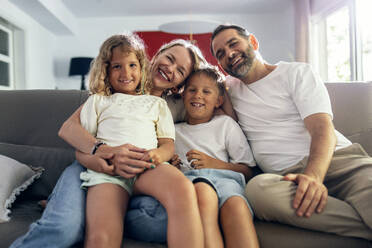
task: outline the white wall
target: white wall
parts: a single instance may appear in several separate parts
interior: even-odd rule
[[[20,29],[23,30],[25,39],[24,44],[24,66],[23,70],[25,74],[21,79],[16,82],[15,89],[36,89],[55,88],[56,82],[53,68],[54,52],[54,48],[56,40],[56,37],[36,22],[30,17],[20,10],[7,0],[0,0],[0,16]]]
[[[80,80],[79,76],[73,78],[68,77],[69,61],[71,57],[78,56],[86,56],[95,57],[102,42],[111,35],[126,30],[146,31],[157,30],[161,24],[173,21],[183,21],[189,19],[191,16],[171,16],[134,17],[120,18],[80,19],[78,28],[79,34],[73,37],[60,37],[57,41],[58,48],[55,53],[56,78],[58,88],[62,89],[69,88],[79,88]],[[244,26],[251,32],[255,34],[260,43],[260,51],[265,60],[271,63],[275,63],[281,60],[290,61],[294,61],[295,48],[293,8],[291,4],[284,12],[276,13],[270,13],[251,15],[224,15],[202,16],[193,16],[193,20],[199,20],[216,21],[221,23],[230,22]]]
[[[216,21],[222,23],[228,22],[238,24],[243,26],[256,35],[260,43],[260,50],[265,60],[272,64],[282,60],[293,61],[295,52],[294,19],[293,0],[283,0],[283,8],[269,13],[243,15],[239,14],[213,15],[189,15],[145,16],[114,18],[91,18],[77,19],[77,35],[55,36],[38,24],[32,19],[6,0],[0,0],[1,5],[0,16],[13,23],[25,31],[26,45],[26,82],[25,89],[40,88],[80,89],[80,76],[69,77],[68,74],[70,57],[83,56],[95,57],[102,42],[111,35],[126,30],[147,31],[158,30],[159,25],[169,22],[191,20],[197,20]]]

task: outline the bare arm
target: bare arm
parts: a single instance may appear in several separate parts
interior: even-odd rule
[[[218,160],[221,162],[225,163],[225,164],[224,168],[220,168],[223,169],[231,170],[237,172],[238,172],[243,174],[246,180],[247,181],[253,177],[253,172],[251,168],[245,164],[237,163],[226,163],[222,161]]]
[[[84,166],[89,169],[99,172],[104,173],[111,175],[118,175],[124,178],[131,178],[138,174],[143,172],[145,168],[151,168],[151,163],[141,160],[145,154],[146,150],[137,147],[130,144],[124,144],[124,145],[113,147],[107,145],[103,145],[99,147],[95,155],[87,154],[76,150],[76,157],[79,162]]]
[[[94,145],[97,139],[91,135],[87,130],[82,127],[80,120],[80,113],[82,109],[83,105],[81,105],[63,124],[58,133],[59,137],[60,137],[76,149],[82,152],[90,154]]]
[[[149,162],[156,164],[154,165],[158,165],[164,162],[171,160],[174,154],[174,143],[173,139],[167,138],[159,138],[158,141],[158,148],[147,151],[141,160],[147,161],[151,161]]]
[[[96,156],[90,155],[97,139],[91,135],[85,128],[83,128],[80,122],[80,114],[83,104],[64,122],[58,134],[62,138],[80,152],[76,152],[76,157],[79,162],[86,167],[95,171],[110,174],[114,173],[114,174],[119,175],[125,178],[130,178],[135,174],[143,172],[144,168],[150,168],[151,164],[145,161],[140,160],[143,156],[145,150],[129,144],[114,147],[106,145],[100,146],[96,152]],[[107,159],[110,159],[113,167],[107,163]]]
[[[233,108],[233,106],[231,102],[230,98],[226,90],[226,88],[224,91],[223,102],[221,106],[215,110],[214,115],[222,115],[224,114],[229,116],[235,120],[236,121],[238,121],[238,118]]]
[[[337,141],[335,136],[334,127],[331,118],[328,114],[321,113],[309,116],[304,120],[305,126],[308,130],[311,136],[311,144],[309,157],[307,166],[305,170],[304,174],[308,175],[316,179],[322,183],[329,167]]]
[[[229,96],[225,88],[224,94],[224,98],[223,103],[221,107],[222,109],[225,113],[227,115],[234,119],[236,121],[238,121],[238,118],[233,108],[233,106]]]
[[[298,186],[295,197],[293,201],[293,207],[295,208],[298,216],[303,216],[310,217],[315,210],[319,213],[324,209],[327,201],[328,192],[326,187],[324,186],[323,181],[329,167],[333,154],[336,143],[336,138],[332,121],[330,116],[325,113],[319,113],[308,116],[304,120],[305,126],[309,131],[311,138],[310,152],[307,165],[303,174],[289,174],[284,177],[285,180],[297,182]]]
[[[197,150],[190,150],[186,155],[188,161],[192,161],[191,164],[193,168],[197,169],[208,168],[223,169],[230,170],[241,173],[245,176],[246,180],[250,179],[253,175],[252,169],[247,166],[247,165],[239,163],[230,163],[211,157],[204,153]]]

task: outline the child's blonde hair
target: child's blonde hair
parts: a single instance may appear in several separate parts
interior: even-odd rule
[[[114,92],[109,81],[109,76],[108,71],[114,47],[120,47],[123,53],[134,53],[138,60],[141,67],[141,80],[139,84],[136,89],[136,93],[139,94],[143,93],[143,90],[147,81],[148,67],[148,62],[143,41],[137,35],[130,33],[126,33],[122,34],[114,35],[105,40],[101,47],[98,56],[93,60],[89,74],[89,86],[91,93],[96,94],[106,95],[107,96],[113,94]]]
[[[192,62],[192,70],[190,73],[190,75],[196,70],[205,65],[208,64],[206,60],[202,54],[199,48],[190,42],[182,39],[175,39],[177,40],[172,40],[172,41],[161,46],[157,52],[153,57],[151,61],[151,65],[150,66],[152,71],[152,67],[156,58],[161,54],[172,47],[179,46],[183,47],[187,49],[190,55]],[[145,87],[146,91],[150,91],[153,86],[151,77],[149,77]],[[187,78],[176,87],[181,91],[178,92],[181,92],[184,85],[187,79]],[[171,90],[171,88],[164,93],[166,95],[171,95],[173,94]]]

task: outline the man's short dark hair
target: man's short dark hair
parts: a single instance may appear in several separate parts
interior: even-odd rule
[[[215,37],[221,32],[228,29],[233,29],[237,31],[238,35],[242,37],[243,38],[248,39],[248,38],[250,34],[246,29],[240,26],[233,24],[221,24],[214,30],[211,37],[210,48],[212,55],[215,56],[214,51],[213,53],[212,43]]]

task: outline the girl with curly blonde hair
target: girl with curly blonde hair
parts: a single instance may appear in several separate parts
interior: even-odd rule
[[[147,72],[147,60],[142,42],[136,35],[124,34],[126,35],[115,35],[107,39],[100,48],[99,54],[93,63],[90,75],[90,90],[92,94],[85,103],[80,114],[80,120],[83,127],[96,138],[97,142],[90,154],[95,154],[101,145],[118,146],[128,143],[141,148],[136,151],[143,153],[139,159],[149,163],[148,170],[140,174],[125,177],[89,169],[81,173],[82,187],[87,189],[86,212],[86,232],[85,243],[87,247],[119,247],[122,243],[124,218],[129,199],[132,194],[144,194],[152,196],[162,202],[167,195],[169,187],[184,188],[182,181],[186,178],[174,168],[164,163],[171,159],[174,153],[174,144],[175,132],[172,116],[165,100],[159,97],[146,94],[143,94]],[[169,208],[169,222],[172,228],[189,230],[194,232],[199,229],[202,233],[200,217],[197,213],[196,196],[183,212],[194,222],[179,220],[179,212]],[[195,233],[194,237],[189,232],[177,233],[177,237],[171,245],[178,247],[197,247],[203,240],[202,235]],[[82,154],[79,159],[83,164],[87,162],[87,157]],[[181,183],[169,185],[163,181],[169,182],[176,181]],[[146,87],[150,91],[152,87]]]
[[[117,34],[119,35],[114,35],[107,39],[102,45],[99,53],[97,57],[93,60],[89,74],[89,88],[92,94],[99,94],[108,96],[114,93],[108,78],[108,68],[113,52],[113,48],[120,47],[122,53],[134,53],[138,59],[141,69],[141,80],[136,89],[136,93],[141,94],[147,81],[148,67],[148,60],[145,52],[145,48],[143,42],[137,35],[131,34],[132,35],[124,34]],[[148,89],[150,87],[145,87]]]
[[[137,144],[130,139],[121,141],[120,145],[107,142],[103,143],[81,126],[80,113],[85,104],[73,113],[64,123],[58,133],[61,138],[77,149],[77,161],[66,168],[62,174],[49,200],[43,216],[25,235],[16,240],[14,247],[20,244],[24,247],[47,246],[51,243],[58,243],[60,247],[70,247],[84,239],[85,214],[85,192],[80,189],[81,182],[79,175],[80,171],[85,171],[85,167],[95,171],[123,178],[131,178],[138,176],[136,183],[138,187],[140,181],[145,182],[141,190],[148,187],[148,192],[143,192],[158,199],[167,210],[168,214],[166,229],[158,230],[166,235],[166,240],[169,247],[203,247],[203,232],[199,213],[197,208],[196,195],[193,186],[183,174],[177,170],[168,170],[168,166],[159,165],[154,169],[148,170],[155,162],[144,161],[144,156],[149,151],[131,144]],[[166,99],[175,121],[184,120],[182,99],[174,98],[172,94],[177,93],[190,74],[206,61],[198,48],[190,42],[182,40],[176,40],[162,46],[152,60],[147,70],[149,74],[145,75],[146,67],[141,63],[141,86],[146,88],[146,92]],[[90,77],[91,85],[90,91],[95,95],[116,98],[117,92],[110,82],[110,70],[116,70],[117,65],[111,68],[111,57],[115,48],[113,50],[107,49],[98,55],[93,65]],[[121,238],[122,226],[118,221],[121,217],[117,217],[113,222],[120,227],[112,232],[110,228],[101,228],[91,232],[92,228],[86,230],[85,235],[97,238],[97,244],[108,241],[107,236],[117,244]],[[101,213],[109,212],[106,201],[101,201],[105,210],[97,214],[97,218],[102,219]],[[146,226],[142,226],[139,235],[155,235],[144,231]],[[122,103],[122,108],[134,108],[132,104]],[[140,116],[137,112],[133,111],[133,117]],[[142,62],[141,55],[137,55],[137,60]],[[124,80],[120,79],[116,81],[125,84]],[[137,86],[135,95],[141,90]],[[133,118],[122,118],[123,122]],[[123,192],[125,188],[115,187]],[[122,46],[118,45],[119,55]],[[133,193],[142,192],[135,189]],[[127,133],[132,134],[132,128]],[[142,95],[137,95],[133,97],[142,97]],[[133,229],[132,225],[127,229]],[[115,232],[115,238],[111,238]],[[116,130],[111,129],[116,134]],[[126,213],[123,208],[122,213]]]

